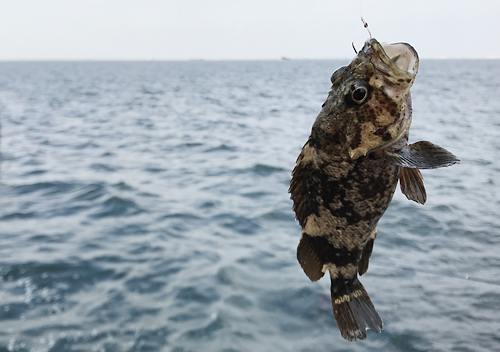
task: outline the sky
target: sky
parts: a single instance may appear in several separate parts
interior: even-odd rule
[[[500,58],[500,47],[498,43],[500,6],[500,0],[349,0],[109,0],[3,0],[0,9],[0,60],[190,60],[194,59],[217,60],[253,60],[289,58],[294,59],[341,59],[354,57],[352,42],[359,50],[369,36],[361,21],[361,15],[368,23],[373,37],[382,42],[406,42],[414,46],[421,58]]]

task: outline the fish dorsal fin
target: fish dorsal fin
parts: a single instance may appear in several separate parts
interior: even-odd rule
[[[461,161],[454,155],[445,149],[427,141],[421,141],[416,143],[415,143],[396,151],[386,151],[385,155],[395,164],[402,167],[420,169],[431,169],[450,166]]]
[[[320,258],[320,254],[316,248],[314,238],[304,233],[301,239],[297,249],[297,258],[300,264],[304,271],[311,281],[316,281],[320,279],[324,274],[323,267],[325,263],[324,262],[323,258]],[[318,239],[323,240],[322,237]]]
[[[420,204],[425,204],[427,196],[426,191],[424,185],[423,177],[418,169],[414,168],[408,168],[405,167],[401,168],[399,177],[400,181],[400,185],[402,193],[410,200],[412,200]]]

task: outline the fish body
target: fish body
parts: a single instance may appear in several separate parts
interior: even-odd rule
[[[302,236],[297,249],[297,258],[307,276],[313,281],[319,280],[327,270],[330,274],[333,311],[342,337],[348,340],[365,339],[367,328],[380,333],[384,325],[357,276],[366,273],[377,232],[377,223],[389,205],[399,180],[404,194],[410,199],[422,204],[427,200],[422,176],[418,169],[448,166],[459,161],[453,154],[429,142],[419,142],[408,146],[408,138],[412,115],[410,90],[418,70],[418,53],[408,44],[402,43],[383,45],[371,37],[350,64],[335,71],[331,77],[332,85],[328,96],[312,128],[311,134],[297,159],[289,189],[296,217],[302,229]]]

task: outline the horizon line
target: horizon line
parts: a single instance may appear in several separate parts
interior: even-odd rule
[[[117,58],[111,59],[90,58],[66,59],[4,59],[0,58],[0,63],[25,62],[202,62],[207,61],[205,62],[250,61],[336,61],[343,60],[350,61],[354,58],[296,58],[284,56],[280,58],[270,58],[248,59],[206,59],[202,58],[190,59],[156,59],[152,58],[132,59],[121,59]],[[421,57],[420,60],[500,60],[500,57]]]

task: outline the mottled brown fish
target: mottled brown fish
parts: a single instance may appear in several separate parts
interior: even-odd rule
[[[367,328],[380,333],[383,327],[382,320],[357,276],[366,273],[377,232],[377,223],[388,207],[399,180],[402,192],[410,199],[422,204],[427,200],[421,170],[448,166],[460,162],[455,156],[446,150],[429,142],[418,142],[408,146],[408,136],[412,114],[410,90],[418,70],[419,61],[417,52],[407,43],[383,44],[372,38],[368,40],[352,62],[333,73],[331,90],[312,128],[311,135],[301,151],[293,171],[289,192],[294,203],[293,208],[302,229],[302,235],[297,251],[297,258],[307,276],[313,281],[319,280],[328,269],[331,280],[331,293],[334,315],[343,338],[352,341],[366,338]]]

